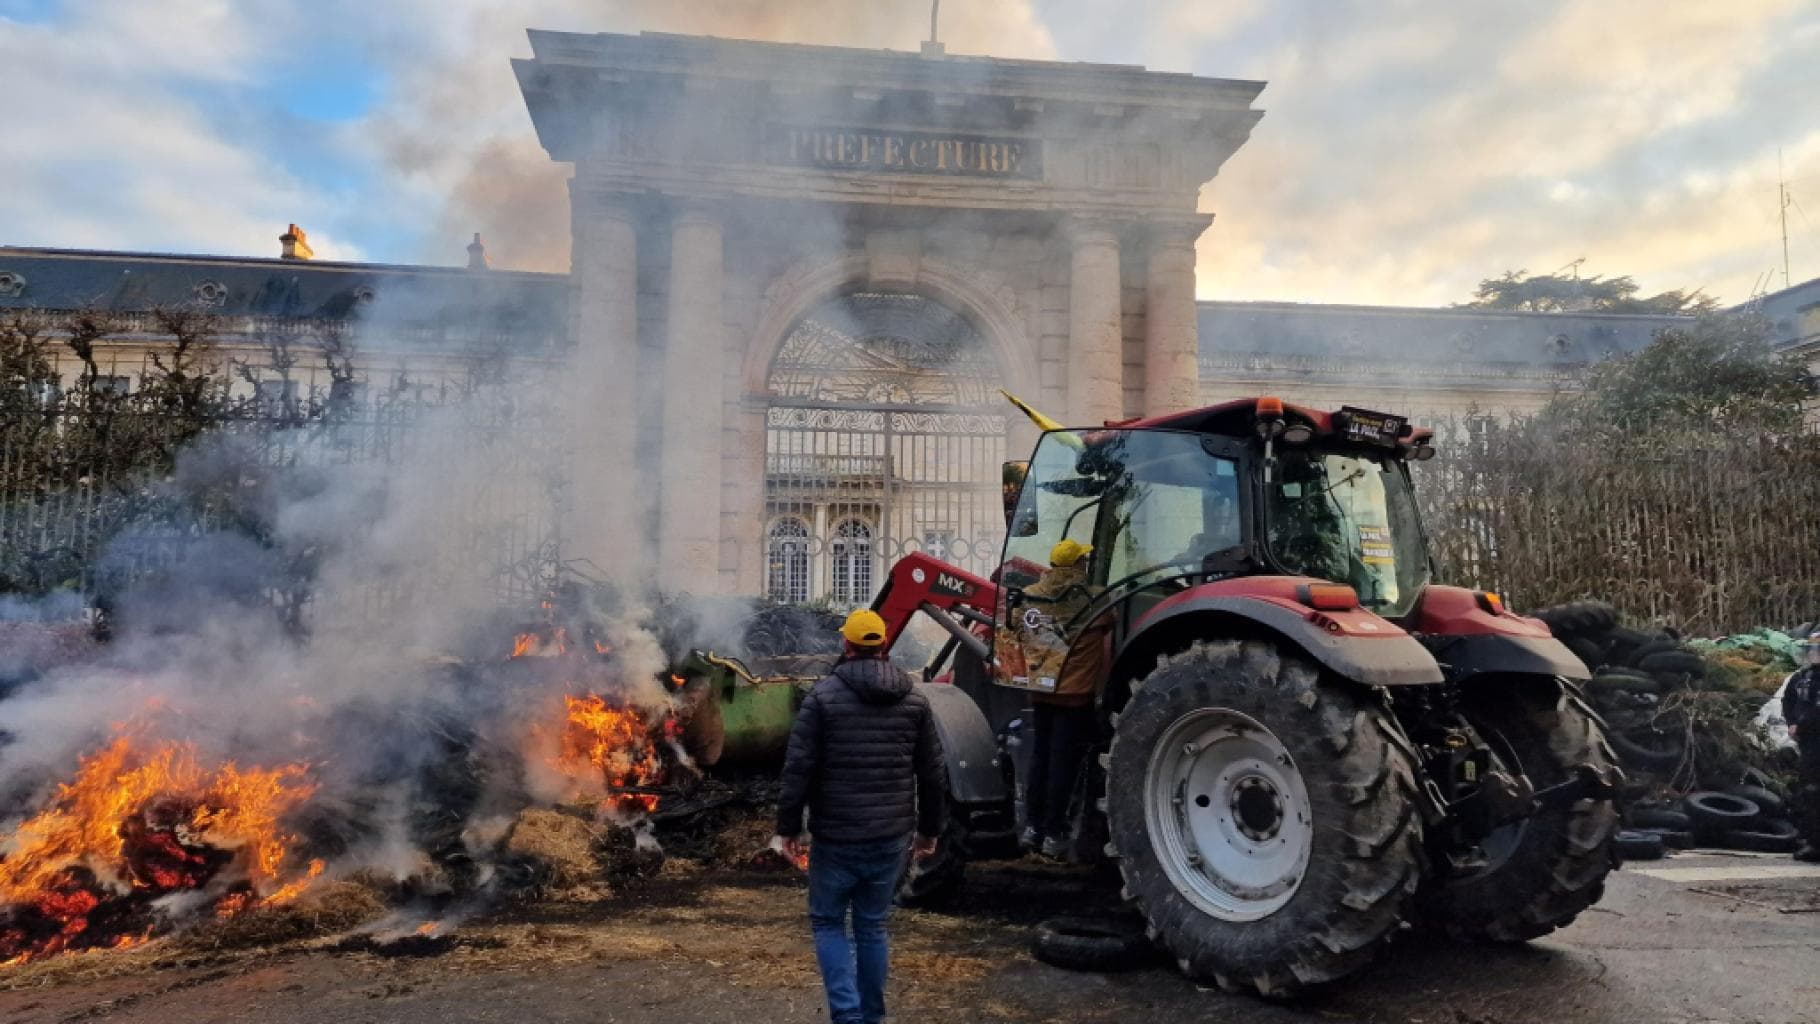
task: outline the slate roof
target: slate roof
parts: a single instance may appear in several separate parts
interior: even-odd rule
[[[10,247],[0,246],[0,308],[76,309],[94,307],[129,313],[199,302],[226,316],[357,322],[412,331],[456,334],[503,333],[541,344],[566,340],[568,275],[440,267]]]
[[[1306,304],[1279,302],[1206,301],[1199,303],[1199,339],[1202,358],[1255,353],[1282,358],[1339,358],[1380,360],[1405,365],[1479,363],[1569,369],[1645,347],[1660,329],[1689,321],[1676,316],[1514,312],[1471,309]]]
[[[383,325],[425,335],[506,334],[532,344],[567,344],[568,275],[459,268],[9,247],[0,246],[0,308],[74,309],[92,305],[128,313],[196,301],[199,287],[211,283],[223,289],[217,311],[229,316],[318,319]],[[1521,312],[1238,301],[1205,301],[1198,304],[1201,356],[1255,355],[1290,360],[1338,358],[1412,364],[1479,364],[1567,370],[1646,346],[1658,330],[1687,320],[1673,316]]]
[[[1740,311],[1755,311],[1770,319],[1776,344],[1788,346],[1796,345],[1809,339],[1802,334],[1803,314],[1820,306],[1820,277],[1796,284],[1781,290],[1754,298],[1734,308]]]

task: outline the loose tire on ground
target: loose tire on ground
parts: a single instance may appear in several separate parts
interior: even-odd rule
[[[1727,849],[1756,852],[1779,853],[1793,852],[1800,843],[1799,830],[1794,824],[1785,820],[1771,819],[1759,822],[1747,828],[1728,830],[1717,834],[1718,845]]]
[[[1787,814],[1787,804],[1781,796],[1769,789],[1759,786],[1743,785],[1729,788],[1725,792],[1729,795],[1737,796],[1749,800],[1757,805],[1765,819],[1784,818]]]
[[[1708,830],[1719,832],[1743,828],[1757,821],[1762,815],[1762,808],[1751,799],[1718,792],[1702,791],[1687,794],[1683,799],[1683,806],[1696,830]]]
[[[1461,939],[1498,942],[1525,942],[1564,926],[1603,896],[1604,881],[1612,865],[1611,843],[1620,829],[1620,815],[1611,800],[1588,800],[1542,809],[1528,819],[1502,828],[1483,843],[1491,866],[1460,878],[1432,877],[1417,900],[1424,920]],[[1490,683],[1468,697],[1460,709],[1512,772],[1522,772],[1538,790],[1567,781],[1578,764],[1589,764],[1604,772],[1617,761],[1597,717],[1575,692],[1555,681]]]
[[[1697,838],[1694,832],[1683,829],[1651,828],[1644,828],[1636,830],[1657,835],[1661,838],[1666,849],[1675,850],[1683,850],[1696,848]]]
[[[1626,830],[1618,833],[1614,840],[1614,846],[1620,858],[1625,861],[1661,859],[1665,854],[1665,846],[1662,836],[1651,832],[1630,831]]]
[[[1681,831],[1689,830],[1692,826],[1691,820],[1687,814],[1680,810],[1664,807],[1642,807],[1629,809],[1625,815],[1627,824],[1634,829],[1667,829]]]
[[[1135,687],[1119,716],[1107,764],[1108,851],[1117,857],[1127,896],[1147,920],[1151,932],[1185,973],[1228,990],[1249,989],[1273,996],[1342,977],[1363,966],[1400,923],[1406,902],[1418,885],[1423,862],[1413,753],[1394,721],[1360,688],[1323,678],[1311,662],[1266,643],[1205,643],[1164,661]]]
[[[1039,960],[1064,969],[1086,971],[1115,971],[1137,967],[1155,958],[1156,951],[1147,938],[1142,921],[1134,918],[1064,915],[1042,921],[1032,936],[1032,953]]]

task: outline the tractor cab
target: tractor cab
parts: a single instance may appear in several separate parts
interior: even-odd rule
[[[1160,603],[1200,584],[1241,576],[1305,577],[1350,587],[1360,607],[1392,620],[1410,612],[1431,573],[1406,462],[1432,455],[1427,436],[1397,417],[1351,409],[1329,414],[1262,398],[1093,430],[1050,430],[1039,440],[1008,510],[1008,535],[1001,569],[994,658],[999,684],[1038,691],[1053,689],[1063,660],[1086,629],[1111,617],[1116,638]],[[1065,540],[1086,551],[1074,565],[1052,565],[1052,555]]]

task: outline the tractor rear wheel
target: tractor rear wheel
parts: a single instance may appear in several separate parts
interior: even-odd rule
[[[1502,827],[1484,840],[1485,861],[1452,877],[1435,877],[1418,900],[1423,918],[1459,939],[1499,942],[1526,942],[1566,925],[1602,896],[1605,878],[1614,865],[1613,844],[1623,824],[1612,800],[1583,799],[1570,804],[1545,808],[1527,819]],[[1575,765],[1588,764],[1607,771],[1618,763],[1598,718],[1570,687],[1557,683],[1542,687],[1505,686],[1490,680],[1462,706],[1466,718],[1489,744],[1513,774],[1524,773],[1538,790],[1569,780]]]
[[[1226,988],[1284,996],[1299,987],[1337,979],[1363,966],[1400,923],[1405,902],[1418,887],[1423,865],[1413,756],[1397,725],[1358,688],[1324,680],[1313,664],[1268,643],[1203,643],[1164,661],[1140,682],[1118,718],[1107,763],[1107,818],[1126,893],[1147,920],[1150,931],[1189,976]]]

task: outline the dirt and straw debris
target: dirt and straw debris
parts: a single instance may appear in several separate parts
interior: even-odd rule
[[[818,976],[804,913],[803,875],[762,853],[772,832],[770,807],[758,803],[730,804],[685,819],[655,836],[668,849],[660,856],[630,828],[600,825],[575,808],[533,808],[518,815],[502,842],[512,856],[535,866],[538,884],[518,887],[484,905],[398,905],[399,883],[371,876],[323,880],[289,905],[257,908],[134,948],[66,954],[0,971],[0,993],[67,989],[108,982],[131,988],[192,971],[219,978],[261,969],[264,964],[332,958],[353,967],[385,963],[388,985],[424,985],[449,972],[554,970],[593,963],[650,964],[713,969],[724,999],[753,988],[819,992]],[[1027,961],[1028,904],[1012,901],[1000,916],[900,910],[893,930],[893,999],[903,1008],[964,1013],[985,979],[1003,966]],[[1003,869],[1030,875],[1035,885],[1075,888],[1080,882],[1065,871],[1026,863]],[[1010,1007],[1000,1007],[994,1019],[1029,1019]]]

